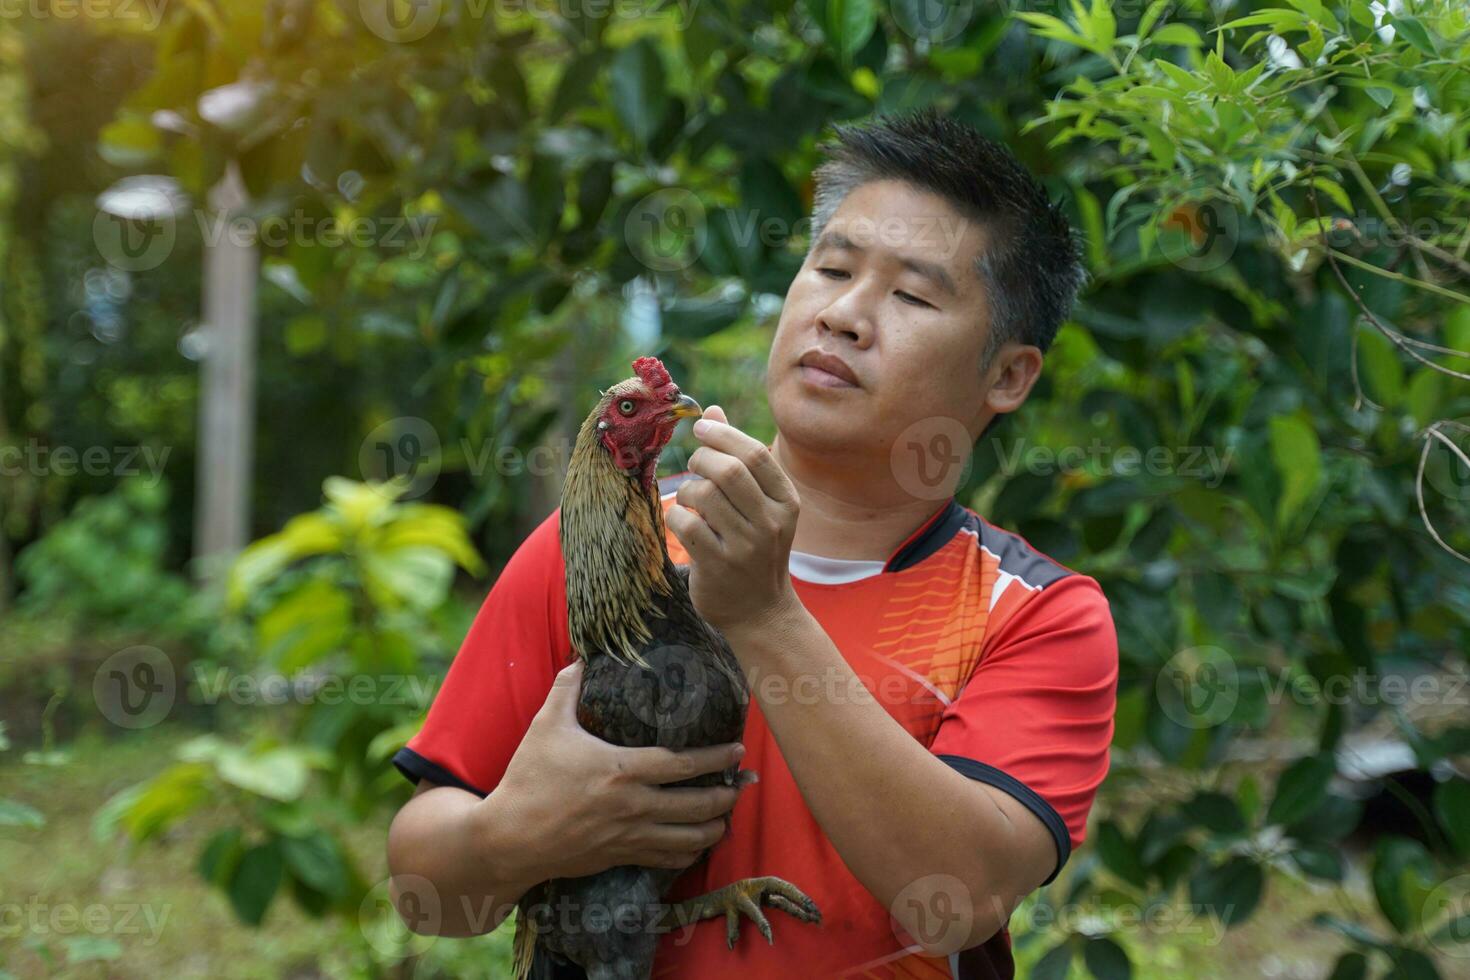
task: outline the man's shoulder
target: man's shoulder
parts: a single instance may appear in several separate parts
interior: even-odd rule
[[[1029,589],[1043,590],[1067,578],[1081,574],[1051,556],[1019,533],[1002,528],[987,521],[977,512],[967,507],[961,507],[965,515],[965,531],[974,538],[975,544],[1001,574],[1012,577]]]
[[[1110,623],[1111,614],[1108,602],[1098,582],[1091,576],[1067,566],[1019,533],[993,525],[972,509],[964,508],[966,520],[963,530],[979,552],[981,575],[989,580],[987,641],[998,637],[1007,625],[1038,621],[1096,619]]]

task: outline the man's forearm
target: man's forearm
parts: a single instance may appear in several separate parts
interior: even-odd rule
[[[942,941],[951,951],[983,941],[1004,925],[1014,898],[1036,886],[1014,862],[1012,820],[985,788],[951,769],[920,744],[868,693],[820,625],[798,604],[757,629],[726,634],[748,674],[753,675],[753,694],[811,811],[854,876],[923,944],[931,939],[915,933],[926,908],[956,911],[974,926],[957,943],[951,934]],[[775,696],[777,691],[794,692],[811,685],[811,677],[829,681],[818,689],[856,692],[851,698]],[[779,685],[761,678],[783,677]]]
[[[392,879],[391,898],[404,921],[414,932],[462,938],[493,931],[527,890],[547,877],[526,864],[527,850],[516,843],[511,820],[494,794],[483,800],[466,791],[442,785],[418,794],[400,810],[389,832],[388,855]]]

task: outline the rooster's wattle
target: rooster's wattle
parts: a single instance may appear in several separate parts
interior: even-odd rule
[[[585,661],[577,719],[587,731],[617,745],[685,749],[738,741],[743,733],[748,701],[745,678],[726,639],[697,613],[688,595],[688,567],[675,565],[669,558],[655,472],[658,459],[680,418],[702,415],[698,402],[682,394],[659,359],[644,356],[633,363],[636,375],[608,389],[580,429],[565,484],[560,515],[560,540],[565,562],[570,637],[576,654]],[[745,879],[680,904],[663,902],[680,871],[620,865],[587,877],[551,880],[534,887],[520,900],[515,940],[516,977],[559,978],[580,967],[591,980],[644,980],[650,975],[659,935],[719,914],[726,917],[728,945],[734,947],[742,914],[753,919],[769,942],[772,935],[760,907],[765,904],[808,922],[821,921],[817,906],[796,887],[774,876]],[[746,774],[736,767],[670,785],[679,786],[738,785]],[[597,918],[603,928],[588,927]]]

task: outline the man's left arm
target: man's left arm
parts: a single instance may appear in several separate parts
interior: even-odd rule
[[[875,699],[764,699],[754,693],[809,808],[852,873],[928,953],[941,956],[982,943],[1003,927],[1020,900],[1052,876],[1062,860],[1056,830],[1010,792],[959,772],[911,736]],[[789,581],[788,560],[798,506],[794,489],[764,445],[727,424],[707,418],[695,427],[704,444],[691,458],[689,468],[706,480],[684,482],[666,520],[691,556],[691,596],[702,615],[725,633],[747,673],[783,677],[790,691],[800,678],[819,676],[836,682],[844,690],[865,690],[826,633],[797,599]]]

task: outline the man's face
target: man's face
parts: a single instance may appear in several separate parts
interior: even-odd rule
[[[980,364],[989,329],[986,297],[975,263],[985,240],[982,227],[960,215],[941,198],[899,181],[876,181],[852,190],[834,213],[789,288],[769,355],[767,382],[769,404],[782,438],[808,449],[850,456],[886,457],[901,434],[923,420],[941,417],[957,420],[976,436],[989,416]]]

